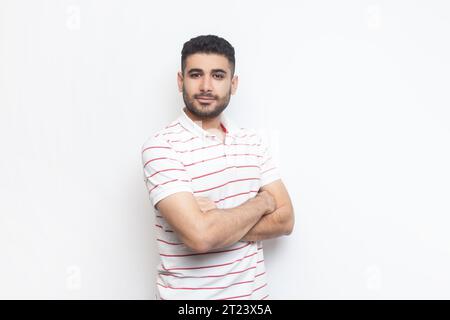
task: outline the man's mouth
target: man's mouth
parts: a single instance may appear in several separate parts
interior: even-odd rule
[[[199,102],[204,103],[208,103],[215,100],[215,98],[211,97],[207,97],[197,96],[197,98],[196,98]]]

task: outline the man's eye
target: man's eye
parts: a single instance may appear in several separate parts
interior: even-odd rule
[[[191,74],[192,79],[193,78],[196,78],[200,75],[196,73],[195,74]]]
[[[224,75],[222,74],[214,74],[214,77],[218,79],[223,79],[224,77]]]

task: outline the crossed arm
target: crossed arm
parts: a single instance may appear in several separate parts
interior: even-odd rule
[[[280,179],[261,188],[259,194],[263,193],[267,196],[272,198],[275,203],[275,209],[268,214],[266,214],[259,219],[244,236],[241,240],[244,241],[257,241],[291,234],[294,224],[294,216],[292,204],[288,193],[282,181]],[[216,208],[213,201],[203,197],[196,197],[197,202],[201,210],[206,213]]]
[[[294,211],[288,193],[281,180],[277,180],[261,188],[258,194],[237,207],[229,209],[217,209],[214,203],[206,198],[196,198],[191,194],[184,192],[177,193],[166,198],[157,203],[157,208],[175,230],[183,242],[196,252],[206,252],[225,247],[239,241],[256,241],[291,234],[294,224]]]
[[[250,230],[244,237],[242,241],[258,241],[278,237],[284,235],[289,235],[292,233],[295,222],[294,210],[288,193],[281,179],[262,187],[261,190],[269,192],[274,198],[276,205],[275,210],[270,214],[263,216]]]

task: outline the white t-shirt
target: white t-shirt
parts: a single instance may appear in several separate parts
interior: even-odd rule
[[[172,194],[184,191],[191,192],[195,196],[207,197],[215,202],[219,209],[233,208],[254,197],[261,187],[280,178],[279,169],[275,166],[267,145],[255,131],[237,127],[222,113],[220,117],[225,134],[224,144],[219,138],[203,129],[200,123],[194,123],[182,109],[179,117],[146,141],[142,147],[142,162],[144,169],[144,179],[156,217],[156,236],[161,262],[158,266],[157,275],[157,299],[193,299],[198,300],[221,299],[267,299],[268,292],[262,242],[238,242],[225,248],[219,249],[206,253],[197,254],[184,244],[155,207],[158,201]]]

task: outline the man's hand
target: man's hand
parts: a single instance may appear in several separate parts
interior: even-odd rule
[[[262,190],[255,196],[260,198],[264,202],[264,206],[267,208],[265,213],[263,214],[265,215],[269,214],[275,211],[276,209],[276,203],[274,197],[267,191]],[[206,212],[210,210],[218,208],[217,207],[215,203],[215,202],[206,197],[195,197],[196,200],[202,212]]]
[[[264,201],[266,205],[267,209],[264,215],[270,214],[276,210],[276,202],[274,198],[268,191],[262,190],[255,196],[257,197],[261,197]]]
[[[206,212],[213,209],[216,209],[217,207],[214,201],[213,201],[206,197],[195,197],[196,200],[202,212]]]
[[[262,187],[259,194],[263,194],[264,192],[268,192],[275,199],[276,207],[275,211],[270,214],[264,215],[241,240],[246,241],[258,241],[291,234],[292,233],[295,221],[294,210],[288,193],[281,179],[279,179]]]

